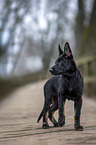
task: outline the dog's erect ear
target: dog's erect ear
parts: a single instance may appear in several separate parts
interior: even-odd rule
[[[64,48],[64,53],[68,56],[72,55],[72,52],[68,42],[66,42]]]
[[[61,47],[59,43],[58,48],[59,52],[59,56],[63,54],[63,49],[62,51]]]

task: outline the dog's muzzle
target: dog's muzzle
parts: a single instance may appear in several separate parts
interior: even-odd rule
[[[52,68],[48,70],[51,71],[49,72],[53,73],[53,69]]]

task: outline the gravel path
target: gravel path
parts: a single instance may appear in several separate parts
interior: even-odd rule
[[[64,127],[58,128],[54,128],[50,121],[49,122],[50,128],[45,130],[41,128],[42,124],[42,119],[38,125],[37,123],[37,119],[39,114],[42,109],[44,100],[43,93],[43,86],[45,82],[46,81],[42,81],[40,82],[24,86],[15,91],[15,92],[6,98],[0,105],[0,145],[4,145],[2,144],[9,145],[79,145],[90,145],[96,145],[96,102],[91,100],[84,97],[83,100],[83,105],[81,119],[81,123],[84,127],[84,131],[75,131],[73,122],[74,118],[74,114],[73,103],[72,101],[68,101],[67,100],[65,110],[66,108],[66,123]],[[58,113],[56,112],[54,117],[58,118]]]

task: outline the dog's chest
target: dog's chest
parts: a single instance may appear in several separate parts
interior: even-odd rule
[[[76,85],[76,79],[69,79],[71,80],[65,79],[64,83],[63,84],[63,85],[66,90],[70,90],[68,91],[70,92],[75,89]]]
[[[73,100],[73,99],[75,95],[74,95],[76,91],[76,88],[78,84],[77,85],[76,79],[73,79],[69,80],[65,79],[65,80],[62,87],[63,87],[64,91],[64,96],[68,97],[67,98],[67,99],[72,100]]]

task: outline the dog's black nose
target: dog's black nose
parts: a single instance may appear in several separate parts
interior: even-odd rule
[[[51,69],[48,70],[52,73],[53,71],[52,67]]]

